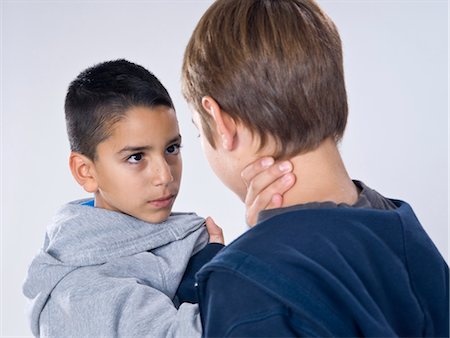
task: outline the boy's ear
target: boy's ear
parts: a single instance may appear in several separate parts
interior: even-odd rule
[[[235,148],[237,139],[237,123],[231,116],[221,109],[217,102],[213,98],[209,96],[202,97],[202,105],[206,112],[210,114],[213,119],[215,125],[214,128],[217,132],[217,136],[222,145],[225,150],[232,150]]]
[[[90,193],[94,193],[98,190],[98,186],[97,181],[94,174],[94,163],[87,157],[79,153],[75,152],[71,152],[69,159],[69,164],[72,174],[75,179],[83,188],[86,192]]]

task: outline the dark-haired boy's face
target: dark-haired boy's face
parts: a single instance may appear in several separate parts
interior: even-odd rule
[[[181,139],[175,112],[171,108],[164,106],[159,106],[154,108],[142,107],[134,107],[129,110],[124,118],[114,125],[111,136],[97,146],[97,159],[94,163],[95,177],[99,188],[95,194],[95,206],[128,214],[142,220],[153,223],[158,223],[167,219],[179,190],[182,168],[182,163],[180,151]]]

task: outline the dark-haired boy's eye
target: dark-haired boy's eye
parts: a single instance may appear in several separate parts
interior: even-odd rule
[[[179,154],[181,146],[181,144],[173,144],[166,148],[166,153],[171,155],[175,155]]]
[[[130,163],[134,164],[135,163],[139,163],[143,158],[143,153],[136,153],[138,154],[134,154],[128,157],[127,161]]]

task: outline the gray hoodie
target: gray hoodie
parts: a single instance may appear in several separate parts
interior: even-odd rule
[[[23,289],[24,294],[30,301],[29,316],[33,334],[37,336],[78,337],[115,337],[120,336],[137,337],[178,337],[201,336],[201,326],[197,304],[182,303],[178,309],[174,304],[175,294],[190,257],[204,247],[209,242],[203,219],[192,213],[172,213],[168,220],[159,224],[151,224],[121,213],[84,205],[81,205],[88,200],[80,200],[65,205],[58,212],[52,225],[48,227],[43,248],[31,263]]]

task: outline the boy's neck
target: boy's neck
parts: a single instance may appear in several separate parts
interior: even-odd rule
[[[349,176],[346,170],[336,144],[332,139],[327,139],[317,148],[310,152],[296,156],[290,159],[293,165],[293,172],[296,176],[296,182],[294,186],[284,194],[282,207],[286,207],[298,204],[302,204],[312,202],[320,202],[331,201],[337,204],[342,203],[352,205],[357,202],[359,191]]]

